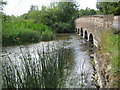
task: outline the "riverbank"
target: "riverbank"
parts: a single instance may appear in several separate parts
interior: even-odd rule
[[[54,35],[52,39],[49,40],[49,37],[48,40],[40,40],[36,42],[26,42],[22,44],[12,44],[4,45],[4,44],[1,46],[6,47],[16,46],[23,45],[27,45],[36,44],[42,42],[56,41],[59,40],[57,41],[62,40],[69,40],[71,35],[75,35],[77,33],[56,33],[52,34]],[[7,43],[7,42],[6,41],[6,43]]]
[[[100,45],[97,52],[95,57],[96,57],[95,59],[97,63],[96,63],[97,65],[97,69],[99,70],[97,70],[99,74],[99,76],[101,80],[101,87],[106,88],[116,88],[120,87],[120,77],[119,79],[120,72],[119,61],[118,57],[119,59],[118,54],[119,49],[118,46],[119,46],[118,42],[119,36],[120,34],[115,34],[111,31],[113,30],[107,30],[109,31],[104,31],[106,32],[102,33],[100,44]]]
[[[18,21],[8,22],[3,23],[2,32],[2,44],[3,46],[18,45],[22,44],[33,43],[41,41],[45,41],[54,39],[55,38],[55,34],[54,34],[52,29],[49,27],[43,24],[38,24],[31,22],[33,21],[27,20],[24,20],[17,22]]]

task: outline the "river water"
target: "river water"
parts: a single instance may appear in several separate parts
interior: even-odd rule
[[[4,52],[8,52],[7,53],[11,59],[11,60],[17,64],[21,64],[18,57],[22,55],[21,54],[20,52],[21,52],[19,48],[22,48],[22,51],[25,55],[26,51],[30,50],[28,51],[32,54],[34,55],[32,55],[34,58],[36,48],[37,48],[41,49],[44,44],[44,47],[48,45],[49,42],[49,45],[54,45],[58,44],[60,45],[62,41],[66,42],[66,47],[72,50],[72,54],[70,54],[70,59],[72,59],[70,64],[71,64],[69,68],[65,69],[67,70],[67,77],[65,77],[64,82],[65,80],[65,84],[64,87],[67,88],[93,88],[95,87],[94,83],[95,83],[92,77],[93,77],[93,75],[94,71],[92,66],[91,61],[92,60],[89,55],[93,54],[92,53],[91,51],[90,53],[89,47],[86,41],[79,36],[80,35],[74,34],[61,34],[57,35],[57,36],[56,40],[44,42],[34,43],[36,44],[31,44],[16,46],[3,47],[3,55],[2,54],[3,60],[4,62],[7,58],[6,57],[6,53],[4,53]],[[15,57],[17,58],[14,58]]]

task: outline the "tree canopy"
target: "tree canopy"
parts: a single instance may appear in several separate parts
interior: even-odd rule
[[[108,14],[120,15],[120,2],[97,2],[96,6],[99,11],[99,14],[109,15]]]
[[[32,5],[29,12],[21,16],[22,17],[27,20],[31,20],[35,23],[41,23],[46,25],[50,27],[57,32],[66,33],[73,32],[74,30],[74,19],[77,18],[77,14],[78,10],[76,2],[75,2],[72,0],[72,2],[60,2],[50,3],[52,4],[48,7],[42,6],[42,9],[40,10],[39,11],[37,7]]]
[[[79,16],[83,16],[94,15],[96,14],[96,11],[93,9],[91,9],[87,7],[84,11],[84,9],[79,10]]]

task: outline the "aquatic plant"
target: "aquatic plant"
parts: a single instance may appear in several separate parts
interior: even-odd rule
[[[33,55],[35,56],[33,57],[28,50],[26,54],[23,53],[22,48],[20,48],[21,53],[20,54],[19,59],[20,61],[16,63],[14,62],[7,52],[6,51],[7,58],[8,59],[4,60],[2,67],[3,68],[2,72],[3,82],[3,88],[58,88],[62,87],[64,82],[63,83],[63,78],[60,77],[63,77],[64,67],[65,67],[67,63],[65,58],[66,58],[64,51],[65,51],[64,45],[63,44],[59,46],[52,46],[52,48],[51,49],[49,45],[46,47],[42,47],[43,49],[41,50],[37,48],[37,50],[36,48],[37,53]],[[13,58],[17,61],[18,61],[16,57]]]

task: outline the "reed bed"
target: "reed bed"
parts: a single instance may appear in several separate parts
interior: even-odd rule
[[[43,46],[42,50],[38,49],[38,48],[36,49],[37,53],[33,59],[32,54],[31,56],[30,52],[27,52],[25,56],[25,53],[24,55],[22,50],[20,47],[21,53],[20,60],[21,64],[19,65],[14,63],[11,59],[9,55],[9,54],[6,53],[8,60],[9,61],[3,60],[7,62],[3,62],[2,66],[3,70],[2,71],[3,83],[2,87],[5,88],[60,88],[64,86],[64,80],[63,75],[65,78],[64,71],[65,66],[66,68],[67,63],[66,58],[67,56],[65,50],[66,50],[63,44],[59,46],[54,46],[51,48],[48,44],[47,48],[47,52],[45,49],[46,47]]]
[[[43,24],[37,24],[29,20],[24,20],[17,22],[18,21],[14,21],[3,23],[2,32],[2,45],[4,46],[15,45],[19,45],[28,43],[32,43],[36,42],[43,41],[51,40],[55,38],[55,34],[54,34],[52,29],[49,27]]]

